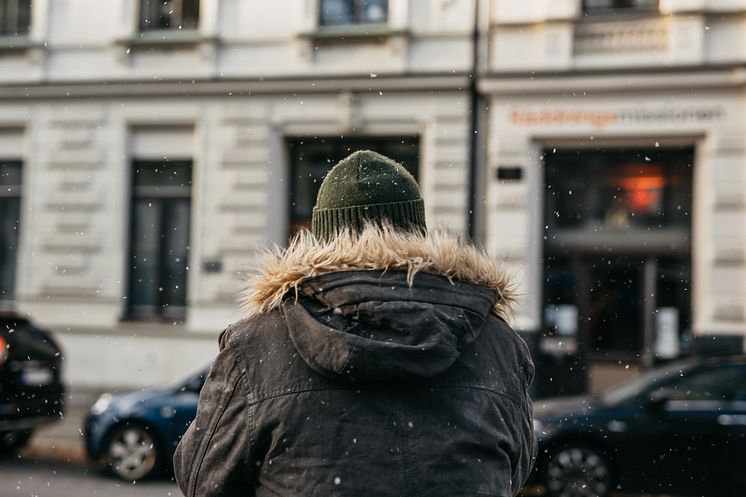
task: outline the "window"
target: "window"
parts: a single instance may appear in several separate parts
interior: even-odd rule
[[[354,151],[366,149],[373,150],[389,157],[403,165],[416,179],[418,178],[419,148],[419,137],[400,137],[330,138],[296,139],[290,141],[291,168],[292,174],[289,196],[290,206],[290,233],[292,234],[303,228],[310,228],[312,212],[321,182],[329,170],[339,161]]]
[[[388,0],[320,0],[320,26],[329,26],[359,24],[366,24],[383,23],[387,22],[388,14]]]
[[[199,0],[141,0],[140,7],[140,31],[195,29],[198,27],[199,15]]]
[[[5,302],[12,301],[14,297],[15,275],[19,233],[20,215],[21,161],[0,161],[0,306]]]
[[[690,150],[682,152],[658,149],[644,150],[608,149],[602,152],[580,150],[564,151],[545,151],[546,173],[546,195],[547,221],[551,227],[581,230],[596,233],[606,230],[640,230],[687,227],[690,223],[689,208],[692,192],[692,159]]]
[[[583,13],[588,14],[614,12],[625,12],[629,11],[636,12],[638,11],[651,12],[649,11],[658,12],[658,0],[583,0]]]
[[[30,25],[31,15],[31,0],[0,0],[0,36],[15,36],[28,34]]]
[[[191,193],[191,161],[135,161],[133,165],[133,187],[130,252],[128,316],[137,319],[182,319],[185,312],[189,247],[189,237]]]

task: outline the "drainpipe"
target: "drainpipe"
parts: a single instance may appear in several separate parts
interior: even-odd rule
[[[469,138],[469,153],[468,202],[467,223],[468,235],[471,239],[482,238],[481,230],[477,226],[482,217],[477,215],[478,206],[477,197],[479,193],[478,188],[478,180],[480,171],[479,164],[479,155],[478,151],[483,140],[479,133],[482,97],[479,93],[477,79],[479,63],[479,50],[480,34],[479,25],[480,19],[479,12],[480,0],[474,0],[474,17],[472,35],[472,60],[468,90],[470,115]]]

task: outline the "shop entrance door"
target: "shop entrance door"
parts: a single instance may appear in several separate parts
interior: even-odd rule
[[[691,320],[690,297],[691,269],[690,252],[691,170],[692,150],[657,150],[545,151],[546,195],[544,261],[544,305],[542,350],[547,356],[545,363],[550,371],[555,394],[579,393],[604,382],[604,378],[588,378],[596,366],[615,368],[643,368],[681,355],[681,338],[688,334]]]

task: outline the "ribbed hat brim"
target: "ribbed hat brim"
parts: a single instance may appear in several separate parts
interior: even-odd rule
[[[334,237],[339,229],[347,229],[355,231],[362,231],[367,222],[389,222],[393,227],[408,230],[415,230],[426,231],[424,204],[423,199],[388,203],[352,206],[348,207],[328,209],[322,209],[314,208],[312,219],[312,231],[317,238],[328,240]]]

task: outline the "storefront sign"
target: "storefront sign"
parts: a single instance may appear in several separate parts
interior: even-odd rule
[[[519,126],[568,126],[589,125],[598,130],[614,125],[632,125],[706,123],[714,122],[722,119],[726,113],[721,106],[688,106],[684,107],[666,106],[652,106],[650,107],[634,107],[623,109],[598,109],[527,107],[516,107],[510,108],[508,114],[510,123]]]

